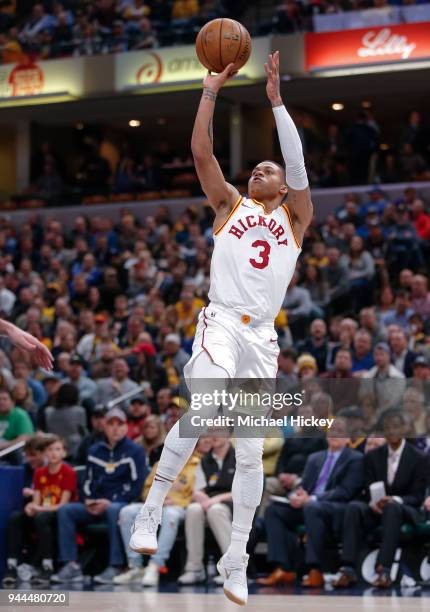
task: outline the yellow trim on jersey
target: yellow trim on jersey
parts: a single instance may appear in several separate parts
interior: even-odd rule
[[[292,221],[290,212],[288,208],[285,204],[281,204],[282,208],[285,210],[291,229],[294,239],[298,248],[300,249],[302,248],[301,245],[298,240],[295,233],[294,228]]]
[[[251,198],[254,203],[258,205],[262,206],[265,214],[269,214],[271,213],[267,211],[264,203],[258,201],[253,198]]]
[[[214,232],[214,236],[217,236],[222,230],[231,218],[234,213],[242,201],[244,196],[240,196],[238,200],[230,212],[228,216],[221,226],[215,231]]]

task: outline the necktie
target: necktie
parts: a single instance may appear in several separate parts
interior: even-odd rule
[[[335,457],[333,453],[328,453],[325,461],[323,465],[316,483],[313,493],[317,495],[324,492],[331,473]]]

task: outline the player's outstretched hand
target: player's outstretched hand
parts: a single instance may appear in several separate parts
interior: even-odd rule
[[[48,371],[52,370],[53,362],[53,357],[51,353],[45,345],[41,343],[38,339],[14,325],[10,324],[5,331],[12,344],[18,348],[29,352],[33,355],[37,365]]]
[[[234,64],[230,63],[224,70],[224,71],[218,74],[214,74],[208,73],[203,82],[203,87],[209,89],[215,93],[219,93],[218,92],[228,79],[236,75],[238,73],[234,69]]]
[[[282,99],[280,93],[280,84],[279,61],[279,51],[275,51],[274,53],[269,55],[269,59],[267,63],[264,64],[265,71],[267,76],[267,82],[266,89],[267,95],[269,99],[273,106],[278,106],[282,105]]]

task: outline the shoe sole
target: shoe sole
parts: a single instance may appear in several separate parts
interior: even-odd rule
[[[75,577],[75,578],[59,580],[52,579],[49,581],[55,584],[77,583],[82,583],[86,580],[85,579],[84,577]]]
[[[246,605],[247,601],[242,600],[237,597],[225,588],[224,589],[224,593],[229,600],[238,605],[242,606]]]
[[[157,552],[158,548],[153,549],[149,548],[134,548],[130,547],[131,550],[137,553],[142,554],[153,555]]]

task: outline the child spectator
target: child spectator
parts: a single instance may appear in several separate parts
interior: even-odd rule
[[[15,585],[18,577],[17,572],[18,562],[21,558],[23,543],[23,536],[33,529],[37,537],[37,546],[32,559],[33,563],[38,569],[32,580],[35,584],[41,585],[48,584],[54,568],[54,556],[57,522],[57,510],[70,501],[74,501],[77,497],[77,476],[73,468],[63,462],[66,452],[64,441],[57,436],[50,436],[46,444],[45,453],[47,461],[47,465],[36,470],[33,479],[33,500],[26,504],[23,511],[14,513],[10,517],[8,526],[7,571],[3,580],[3,586]]]

